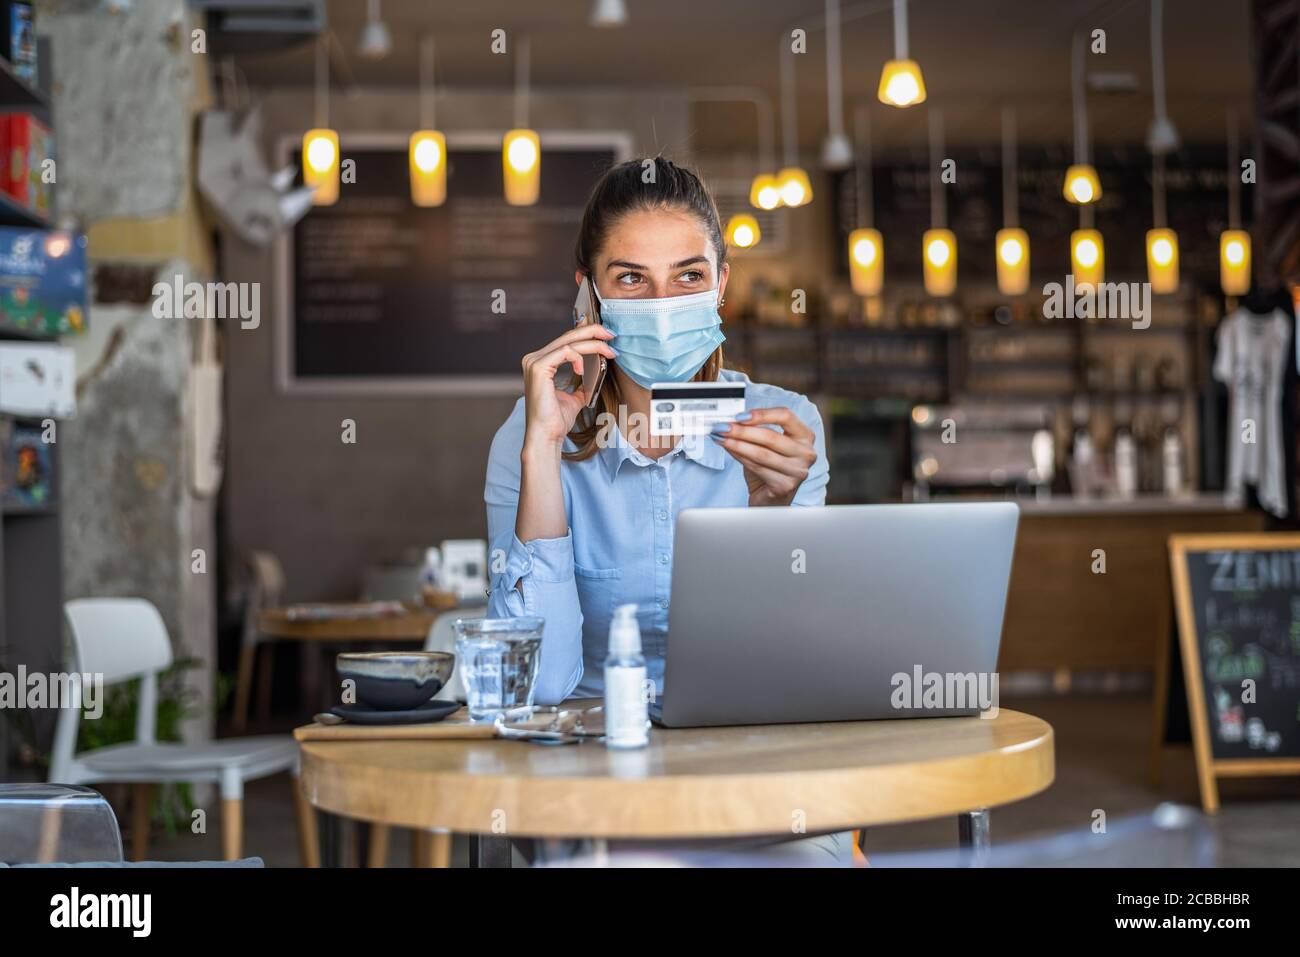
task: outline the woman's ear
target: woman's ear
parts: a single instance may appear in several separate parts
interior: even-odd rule
[[[719,272],[718,295],[719,302],[725,297],[725,290],[729,276],[730,270],[730,264],[727,262],[723,262]]]
[[[576,285],[581,286],[584,277],[583,272],[579,269],[575,269],[575,281]]]

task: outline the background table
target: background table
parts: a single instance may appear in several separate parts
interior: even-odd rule
[[[365,643],[412,642],[423,643],[441,610],[407,605],[407,613],[402,615],[336,617],[320,619],[291,617],[291,607],[268,608],[259,612],[257,618],[258,640],[256,644],[246,641],[240,652],[234,709],[235,728],[241,732],[246,726],[255,654],[259,646],[271,641],[291,640],[320,645]],[[304,652],[301,684],[304,704],[316,698],[319,704],[325,702],[322,689],[329,682],[318,680],[323,671],[328,676],[331,672],[320,667],[319,655],[310,648]],[[261,680],[269,684],[271,673],[270,660],[263,667]]]
[[[941,718],[692,729],[653,729],[649,747],[636,751],[611,751],[595,740],[559,748],[502,740],[303,742],[300,780],[310,801],[324,811],[360,820],[423,829],[439,828],[478,836],[475,845],[480,864],[510,860],[504,837],[682,839],[791,834],[796,821],[810,834],[958,814],[963,845],[987,847],[987,809],[1044,791],[1054,779],[1054,743],[1051,725],[1030,715],[1003,709],[996,718]]]

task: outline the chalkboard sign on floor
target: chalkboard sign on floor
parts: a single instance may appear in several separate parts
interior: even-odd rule
[[[1209,813],[1218,808],[1217,777],[1300,774],[1300,534],[1172,535],[1169,544],[1181,662],[1203,805]]]
[[[617,133],[543,133],[540,198],[535,206],[513,207],[504,201],[499,133],[449,135],[447,200],[441,207],[418,207],[410,199],[406,138],[378,134],[341,136],[342,162],[355,161],[355,182],[342,183],[337,204],[311,208],[279,248],[282,321],[277,323],[277,363],[280,388],[293,392],[466,393],[518,392],[520,358],[569,327],[574,293],[574,246],[585,201],[600,174],[630,154],[630,137]],[[287,162],[298,163],[296,147],[288,141],[282,147]]]

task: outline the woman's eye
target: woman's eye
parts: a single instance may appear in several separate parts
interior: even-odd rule
[[[629,272],[619,275],[617,278],[618,283],[625,286],[633,286],[644,280],[640,273]]]
[[[679,278],[680,281],[687,283],[693,283],[702,281],[704,277],[702,272],[697,270],[693,270],[682,274]]]

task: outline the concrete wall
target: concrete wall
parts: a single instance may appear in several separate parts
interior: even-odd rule
[[[455,537],[486,537],[482,494],[486,459],[491,438],[514,404],[514,397],[290,397],[276,391],[273,374],[274,325],[287,319],[275,312],[278,288],[269,255],[225,234],[222,241],[220,272],[225,281],[261,282],[262,322],[257,330],[241,330],[236,322],[227,324],[227,469],[222,512],[227,556],[233,559],[253,548],[274,551],[285,567],[289,600],[356,597],[364,568],[408,549]],[[676,159],[689,160],[689,106],[682,92],[601,93],[555,96],[535,90],[531,99],[532,125],[542,129],[632,130],[638,150],[653,151],[658,144]],[[330,99],[330,123],[346,138],[348,132],[396,131],[408,134],[418,120],[418,98],[411,92],[362,92],[352,97],[337,92]],[[438,127],[447,130],[505,130],[512,124],[512,100],[502,93],[466,91],[438,97]],[[311,91],[272,91],[262,95],[263,128],[268,150],[285,134],[300,136],[314,116]],[[342,444],[340,423],[345,417],[357,421],[357,443]]]
[[[88,232],[96,288],[89,312],[89,334],[66,341],[76,352],[79,381],[78,416],[60,426],[66,596],[140,596],[157,605],[171,634],[176,657],[197,659],[198,666],[185,674],[196,714],[182,729],[187,741],[209,738],[214,722],[212,703],[215,654],[213,573],[215,546],[214,500],[195,498],[188,482],[189,374],[192,358],[193,321],[154,318],[149,294],[154,277],[204,279],[210,257],[192,193],[192,120],[206,98],[206,61],[191,51],[189,15],[183,0],[149,0],[111,14],[100,4],[61,2],[43,3],[37,15],[40,32],[51,38],[54,67],[53,112],[58,145],[57,194],[59,215]],[[203,548],[209,557],[208,574],[193,574],[190,555]],[[111,287],[113,303],[101,294]]]

